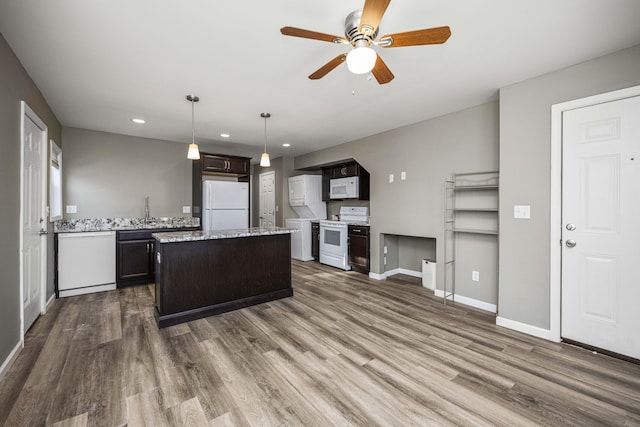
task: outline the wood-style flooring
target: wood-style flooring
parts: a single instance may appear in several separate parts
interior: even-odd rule
[[[457,304],[443,305],[441,300],[406,278],[376,282],[359,273],[346,272],[312,262],[293,262],[294,297],[159,330],[153,317],[153,285],[56,300],[27,334],[24,349],[0,385],[0,426],[121,426],[299,426],[552,425],[640,425],[640,366],[572,346],[544,341],[496,326],[493,315]]]

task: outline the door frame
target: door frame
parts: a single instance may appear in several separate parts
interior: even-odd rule
[[[274,193],[273,191],[274,205],[274,214],[273,212],[274,218],[273,225],[276,225],[277,221],[276,220],[277,216],[276,201],[276,174],[275,170],[267,170],[269,171],[262,172],[258,174],[258,185],[257,185],[259,193],[258,198],[258,222],[257,226],[261,226],[261,220],[260,216],[262,215],[262,209],[263,207],[261,201],[263,200],[262,187],[261,185],[263,176],[272,175],[273,177]]]
[[[23,99],[21,103],[20,128],[20,186],[19,259],[20,281],[19,279],[20,293],[20,323],[21,327],[20,334],[21,339],[24,339],[25,331],[24,304],[24,261],[23,257],[24,237],[23,229],[24,219],[24,158],[24,136],[25,121],[26,117],[33,121],[40,129],[42,138],[41,157],[42,176],[41,183],[41,199],[43,226],[46,230],[48,227],[48,217],[46,214],[48,190],[47,186],[49,169],[48,171],[48,127],[27,104]],[[46,309],[47,258],[47,239],[41,237],[41,260],[40,307],[40,313],[43,314]]]
[[[562,136],[563,112],[598,104],[615,101],[640,95],[640,85],[552,105],[551,110],[551,177],[550,200],[550,309],[550,321],[549,340],[561,342],[561,313],[562,305],[561,301],[562,247],[562,165]]]

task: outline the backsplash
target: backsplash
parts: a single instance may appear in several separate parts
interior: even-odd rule
[[[156,218],[152,217],[148,219],[143,218],[104,218],[82,219],[69,219],[56,221],[54,224],[54,232],[77,232],[140,229],[172,228],[193,227],[200,227],[200,219],[197,217],[166,217]]]

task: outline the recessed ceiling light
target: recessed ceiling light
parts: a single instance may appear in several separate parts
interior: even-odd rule
[[[282,146],[285,147],[291,147],[291,144],[289,143],[283,143]]]
[[[229,138],[231,135],[227,133],[221,133],[220,136],[224,138]]]
[[[146,122],[146,120],[139,118],[132,118],[131,121],[138,124],[145,124]]]

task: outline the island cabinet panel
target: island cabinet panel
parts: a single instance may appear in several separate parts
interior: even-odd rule
[[[291,280],[290,233],[274,235],[162,243],[156,243],[156,315],[160,328],[241,308],[293,295]]]

